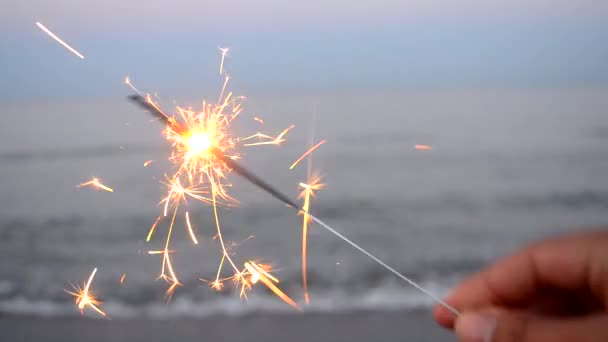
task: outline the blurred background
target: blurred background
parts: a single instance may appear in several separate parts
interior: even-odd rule
[[[138,89],[158,95],[164,107],[199,106],[204,99],[216,100],[223,80],[218,74],[219,47],[230,47],[226,63],[234,93],[246,96],[245,111],[233,130],[242,137],[261,130],[275,134],[291,124],[297,125],[283,146],[243,148],[244,164],[295,198],[298,182],[306,181],[306,166],[289,172],[288,167],[314,139],[329,141],[313,154],[312,166],[328,185],[313,201],[312,212],[394,267],[441,296],[461,278],[507,252],[537,238],[608,222],[608,2],[591,0],[441,1],[240,1],[3,1],[0,16],[0,195],[0,326],[0,335],[66,341],[70,331],[89,331],[101,340],[161,339],[165,335],[193,338],[202,331],[223,340],[238,339],[246,332],[253,341],[273,337],[341,340],[389,339],[410,334],[413,340],[451,340],[432,323],[429,300],[318,226],[310,228],[309,273],[311,304],[301,316],[259,287],[245,303],[230,289],[218,294],[198,278],[212,278],[220,257],[210,210],[200,204],[189,209],[201,244],[194,247],[183,230],[177,230],[174,241],[176,271],[184,284],[169,303],[164,297],[165,284],[156,280],[161,259],[145,253],[162,245],[160,239],[148,244],[143,239],[160,210],[158,203],[166,190],[160,181],[170,169],[168,147],[161,135],[161,126],[125,99],[131,90],[122,83],[127,74]],[[237,249],[237,260],[257,259],[274,264],[283,289],[301,303],[300,218],[255,187],[232,175],[232,194],[241,201],[239,208],[221,210],[226,237],[238,243],[255,234]],[[85,280],[95,266],[99,268],[93,286],[113,322],[83,319],[65,289]],[[68,52],[33,25],[38,20],[86,56],[83,61]],[[96,175],[115,190],[114,194],[75,186]],[[415,150],[415,144],[431,145],[433,150]],[[254,115],[265,120],[264,126],[253,120]],[[144,169],[144,160],[157,161]]]

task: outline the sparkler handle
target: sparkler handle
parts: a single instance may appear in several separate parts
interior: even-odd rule
[[[179,125],[160,109],[151,103],[144,97],[138,94],[128,95],[128,99],[137,104],[144,109],[150,113],[154,116],[162,120],[166,124],[171,126],[178,131],[182,131],[184,129]]]
[[[437,303],[445,307],[457,316],[459,316],[460,312],[440,298],[409,278],[399,272],[352,241],[310,213],[306,213],[312,220],[333,234],[347,243],[360,252],[364,254],[386,269],[418,290],[422,292]]]
[[[237,163],[237,162],[221,153],[221,151],[214,151],[214,154],[226,164],[230,168],[237,173],[254,184],[258,186],[280,201],[297,210],[298,212],[302,210],[299,205],[292,201],[290,198],[276,190],[269,184],[264,181],[257,176],[246,169]]]

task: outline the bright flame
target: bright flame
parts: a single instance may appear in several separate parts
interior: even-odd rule
[[[208,135],[204,132],[198,132],[192,131],[185,135],[185,143],[189,152],[190,156],[202,155],[208,152],[209,148],[213,145]]]

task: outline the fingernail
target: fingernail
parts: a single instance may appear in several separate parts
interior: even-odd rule
[[[496,317],[488,314],[470,313],[464,313],[456,320],[455,330],[456,334],[462,342],[491,342],[493,337],[494,331],[496,327]]]

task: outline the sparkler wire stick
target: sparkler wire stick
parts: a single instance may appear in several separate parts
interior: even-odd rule
[[[286,195],[282,193],[250,171],[245,168],[238,163],[215,148],[211,148],[211,152],[231,169],[278,200],[300,213],[306,214],[311,219],[330,232],[392,273],[426,295],[437,303],[443,306],[459,317],[460,312],[452,306],[411,279],[387,264],[354,242],[346,237],[324,222],[304,209]],[[159,109],[159,108],[147,102],[143,96],[137,95],[131,95],[128,98],[141,106],[155,116],[162,119],[165,123],[170,125],[179,130],[183,130],[183,128]]]
[[[240,175],[259,187],[280,201],[295,209],[298,213],[302,212],[315,222],[360,252],[367,256],[386,269],[398,277],[406,282],[449,310],[457,316],[461,313],[456,309],[406,276],[396,270],[351,240],[346,237],[324,222],[301,207],[286,196],[261,179],[251,172],[244,168],[233,160],[222,155],[215,154],[229,167]]]

